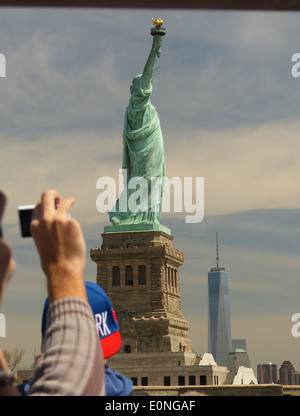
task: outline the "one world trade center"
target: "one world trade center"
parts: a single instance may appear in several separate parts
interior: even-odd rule
[[[219,267],[218,246],[218,233],[216,236],[217,248],[216,267],[212,268],[208,274],[208,294],[209,298],[208,305],[208,352],[212,353],[218,366],[226,366],[227,357],[232,348],[230,311],[228,272],[225,271],[225,268]]]

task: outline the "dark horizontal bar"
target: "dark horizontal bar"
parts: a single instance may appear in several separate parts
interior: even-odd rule
[[[84,8],[113,8],[160,9],[192,9],[215,10],[243,10],[282,11],[296,11],[300,10],[300,0],[245,0],[243,1],[231,0],[151,0],[147,1],[143,0],[4,0],[0,1],[0,7],[45,7]]]

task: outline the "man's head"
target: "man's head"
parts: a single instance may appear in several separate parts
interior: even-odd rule
[[[101,341],[104,360],[117,353],[121,346],[121,339],[117,317],[110,300],[104,290],[97,284],[90,282],[85,282],[88,301],[94,314],[96,330]],[[43,339],[46,329],[46,319],[49,301],[47,297],[44,306],[42,321],[42,337]]]

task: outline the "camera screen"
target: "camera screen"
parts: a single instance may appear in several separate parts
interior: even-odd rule
[[[31,237],[30,228],[31,218],[32,220],[33,207],[24,208],[20,207],[18,210],[19,214],[19,218],[20,222],[21,233],[22,237]]]

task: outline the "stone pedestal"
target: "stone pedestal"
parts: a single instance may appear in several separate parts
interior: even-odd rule
[[[191,352],[192,348],[188,335],[189,326],[181,311],[178,267],[184,263],[184,254],[173,247],[173,238],[170,234],[156,230],[146,231],[106,232],[102,234],[103,242],[101,248],[90,249],[91,260],[97,263],[97,282],[107,293],[117,313],[122,339],[121,353]]]

